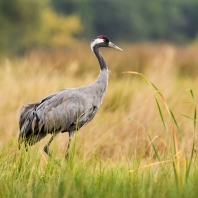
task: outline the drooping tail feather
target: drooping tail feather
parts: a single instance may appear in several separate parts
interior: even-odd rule
[[[32,112],[32,111],[36,109],[36,107],[41,103],[39,102],[37,103],[28,103],[21,107],[19,111],[19,124],[20,130],[21,130],[24,124],[25,123]]]
[[[19,111],[19,122],[20,132],[18,140],[19,144],[19,149],[22,142],[24,142],[26,146],[27,142],[28,144],[32,144],[28,139],[32,134],[32,123],[34,119],[34,112],[36,108],[40,103],[39,102],[37,103],[28,103],[21,107],[21,109]]]

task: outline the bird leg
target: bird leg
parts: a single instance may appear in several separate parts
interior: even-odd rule
[[[49,141],[43,149],[47,155],[51,156],[51,153],[49,151],[49,147],[51,143],[56,135],[55,133],[53,134],[52,135],[52,136]]]
[[[71,141],[75,135],[76,131],[69,131],[69,140],[66,152],[66,156],[65,157],[67,161],[69,158],[69,150],[71,142]]]

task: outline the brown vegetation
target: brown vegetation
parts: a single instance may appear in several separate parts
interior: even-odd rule
[[[92,122],[79,131],[76,140],[77,152],[82,152],[84,156],[92,154],[98,154],[104,159],[109,158],[114,161],[121,157],[125,160],[131,156],[140,157],[155,157],[154,152],[151,148],[150,142],[148,134],[153,138],[157,149],[163,154],[170,150],[166,147],[171,139],[171,128],[170,119],[163,103],[159,103],[161,107],[168,128],[167,133],[164,129],[154,96],[155,90],[150,87],[137,75],[123,74],[122,71],[135,71],[144,74],[148,80],[155,84],[164,96],[169,107],[173,112],[182,132],[181,136],[178,134],[179,149],[184,153],[190,153],[188,146],[193,138],[193,121],[181,115],[183,114],[193,118],[195,104],[184,102],[192,102],[192,98],[186,89],[192,89],[195,96],[195,102],[197,101],[198,91],[197,67],[198,63],[198,48],[192,47],[177,47],[173,45],[164,43],[154,44],[120,45],[125,51],[121,53],[116,51],[103,49],[101,50],[109,67],[110,73],[108,90],[101,107],[98,113]],[[28,102],[35,102],[41,100],[44,96],[68,87],[76,87],[92,83],[96,78],[99,72],[98,62],[89,48],[89,44],[82,44],[73,48],[52,52],[35,51],[27,54],[23,57],[10,59],[2,59],[0,65],[0,110],[1,114],[0,125],[0,147],[5,146],[12,139],[17,150],[17,137],[19,133],[17,116],[19,108],[24,104]],[[68,133],[58,135],[52,145],[52,149],[58,155],[66,149]],[[49,136],[36,145],[34,149],[39,149],[49,137]],[[56,147],[60,152],[55,149]]]

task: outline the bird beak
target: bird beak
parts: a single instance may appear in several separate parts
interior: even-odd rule
[[[112,48],[122,51],[123,51],[123,50],[111,42],[109,42],[108,45],[111,49]]]

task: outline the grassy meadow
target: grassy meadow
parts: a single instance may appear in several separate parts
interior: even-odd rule
[[[22,57],[0,58],[0,110],[1,114],[0,125],[0,197],[144,197],[197,197],[198,191],[198,169],[197,152],[198,148],[197,125],[198,71],[198,47],[192,46],[177,46],[166,43],[125,45],[119,45],[124,51],[122,52],[110,49],[100,49],[109,67],[109,86],[102,105],[94,119],[87,125],[79,131],[71,147],[71,157],[68,162],[64,158],[68,137],[67,133],[57,135],[50,148],[53,153],[52,158],[48,158],[43,151],[43,147],[50,137],[49,135],[26,152],[24,148],[19,151],[17,139],[19,134],[18,119],[19,108],[26,103],[39,101],[47,95],[65,88],[83,86],[94,82],[99,72],[98,62],[87,44],[82,43],[68,49],[53,51],[32,51]],[[137,73],[122,73],[126,71],[132,71]]]

